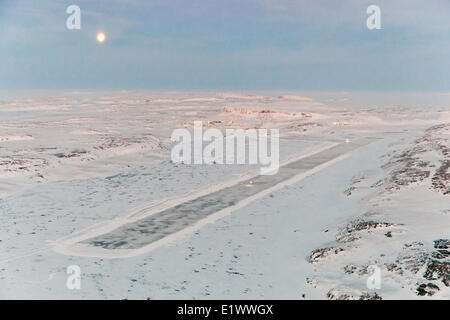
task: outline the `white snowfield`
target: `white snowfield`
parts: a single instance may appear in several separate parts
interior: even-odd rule
[[[170,92],[124,92],[43,92],[0,99],[0,299],[126,299],[450,299],[450,94],[397,94],[261,92],[256,93]],[[274,176],[259,176],[258,165],[189,165],[172,163],[170,156],[172,131],[177,128],[192,128],[193,121],[202,121],[205,126],[220,129],[280,129],[280,171]],[[69,290],[67,268],[74,265],[81,269],[80,289]],[[369,286],[374,266],[380,271],[377,286]]]

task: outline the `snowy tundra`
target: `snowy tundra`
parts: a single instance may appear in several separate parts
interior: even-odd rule
[[[340,92],[332,93],[296,93],[132,92],[41,92],[2,97],[0,103],[0,299],[181,299],[450,299],[450,93],[389,95]],[[264,179],[265,187],[257,187],[259,167],[252,164],[184,164],[171,161],[171,132],[182,127],[192,131],[195,120],[223,132],[229,129],[279,129],[280,172]],[[229,196],[239,199],[206,214],[198,199],[213,199],[220,201]],[[183,215],[174,214],[186,208]]]

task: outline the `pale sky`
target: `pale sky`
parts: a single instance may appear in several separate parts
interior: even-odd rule
[[[301,90],[450,91],[450,0],[313,0],[105,0],[101,1],[71,0],[0,0],[0,89],[136,89]],[[81,30],[67,30],[66,25],[66,8],[73,3],[81,8]],[[366,28],[367,8],[372,3],[381,8],[381,30],[370,30]],[[102,44],[96,42],[96,34],[102,30],[108,39]]]

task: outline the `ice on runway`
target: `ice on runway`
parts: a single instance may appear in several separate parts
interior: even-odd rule
[[[351,151],[373,141],[371,138],[364,138],[353,141],[344,142],[312,155],[289,163],[281,167],[277,175],[260,175],[237,184],[211,193],[177,205],[134,222],[125,224],[110,232],[90,238],[81,242],[92,247],[99,247],[110,250],[117,249],[139,249],[165,238],[199,222],[204,219],[227,208],[231,208],[240,202],[269,190],[273,190],[278,185],[289,180],[298,175],[309,171]]]

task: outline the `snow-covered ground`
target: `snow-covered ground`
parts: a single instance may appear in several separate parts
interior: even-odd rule
[[[100,92],[56,92],[0,99],[0,298],[65,298],[153,299],[162,298],[244,298],[329,299],[450,298],[450,176],[450,97],[449,93],[398,95],[363,95],[359,93],[264,93]],[[139,222],[153,212],[160,212],[212,192],[237,185],[259,171],[256,165],[177,165],[170,161],[170,135],[175,128],[190,128],[199,119],[208,127],[224,130],[228,128],[275,128],[280,130],[280,157],[282,163],[309,157],[340,144],[363,140],[367,142],[240,203],[214,219],[207,219],[196,228],[187,228],[183,234],[132,255],[121,254],[118,248],[109,257],[90,251],[76,253],[61,248],[88,235],[102,235],[130,221]],[[66,267],[77,264],[81,270],[81,290],[68,290]],[[380,288],[369,289],[365,283],[372,276],[370,266],[377,266],[381,272]]]

